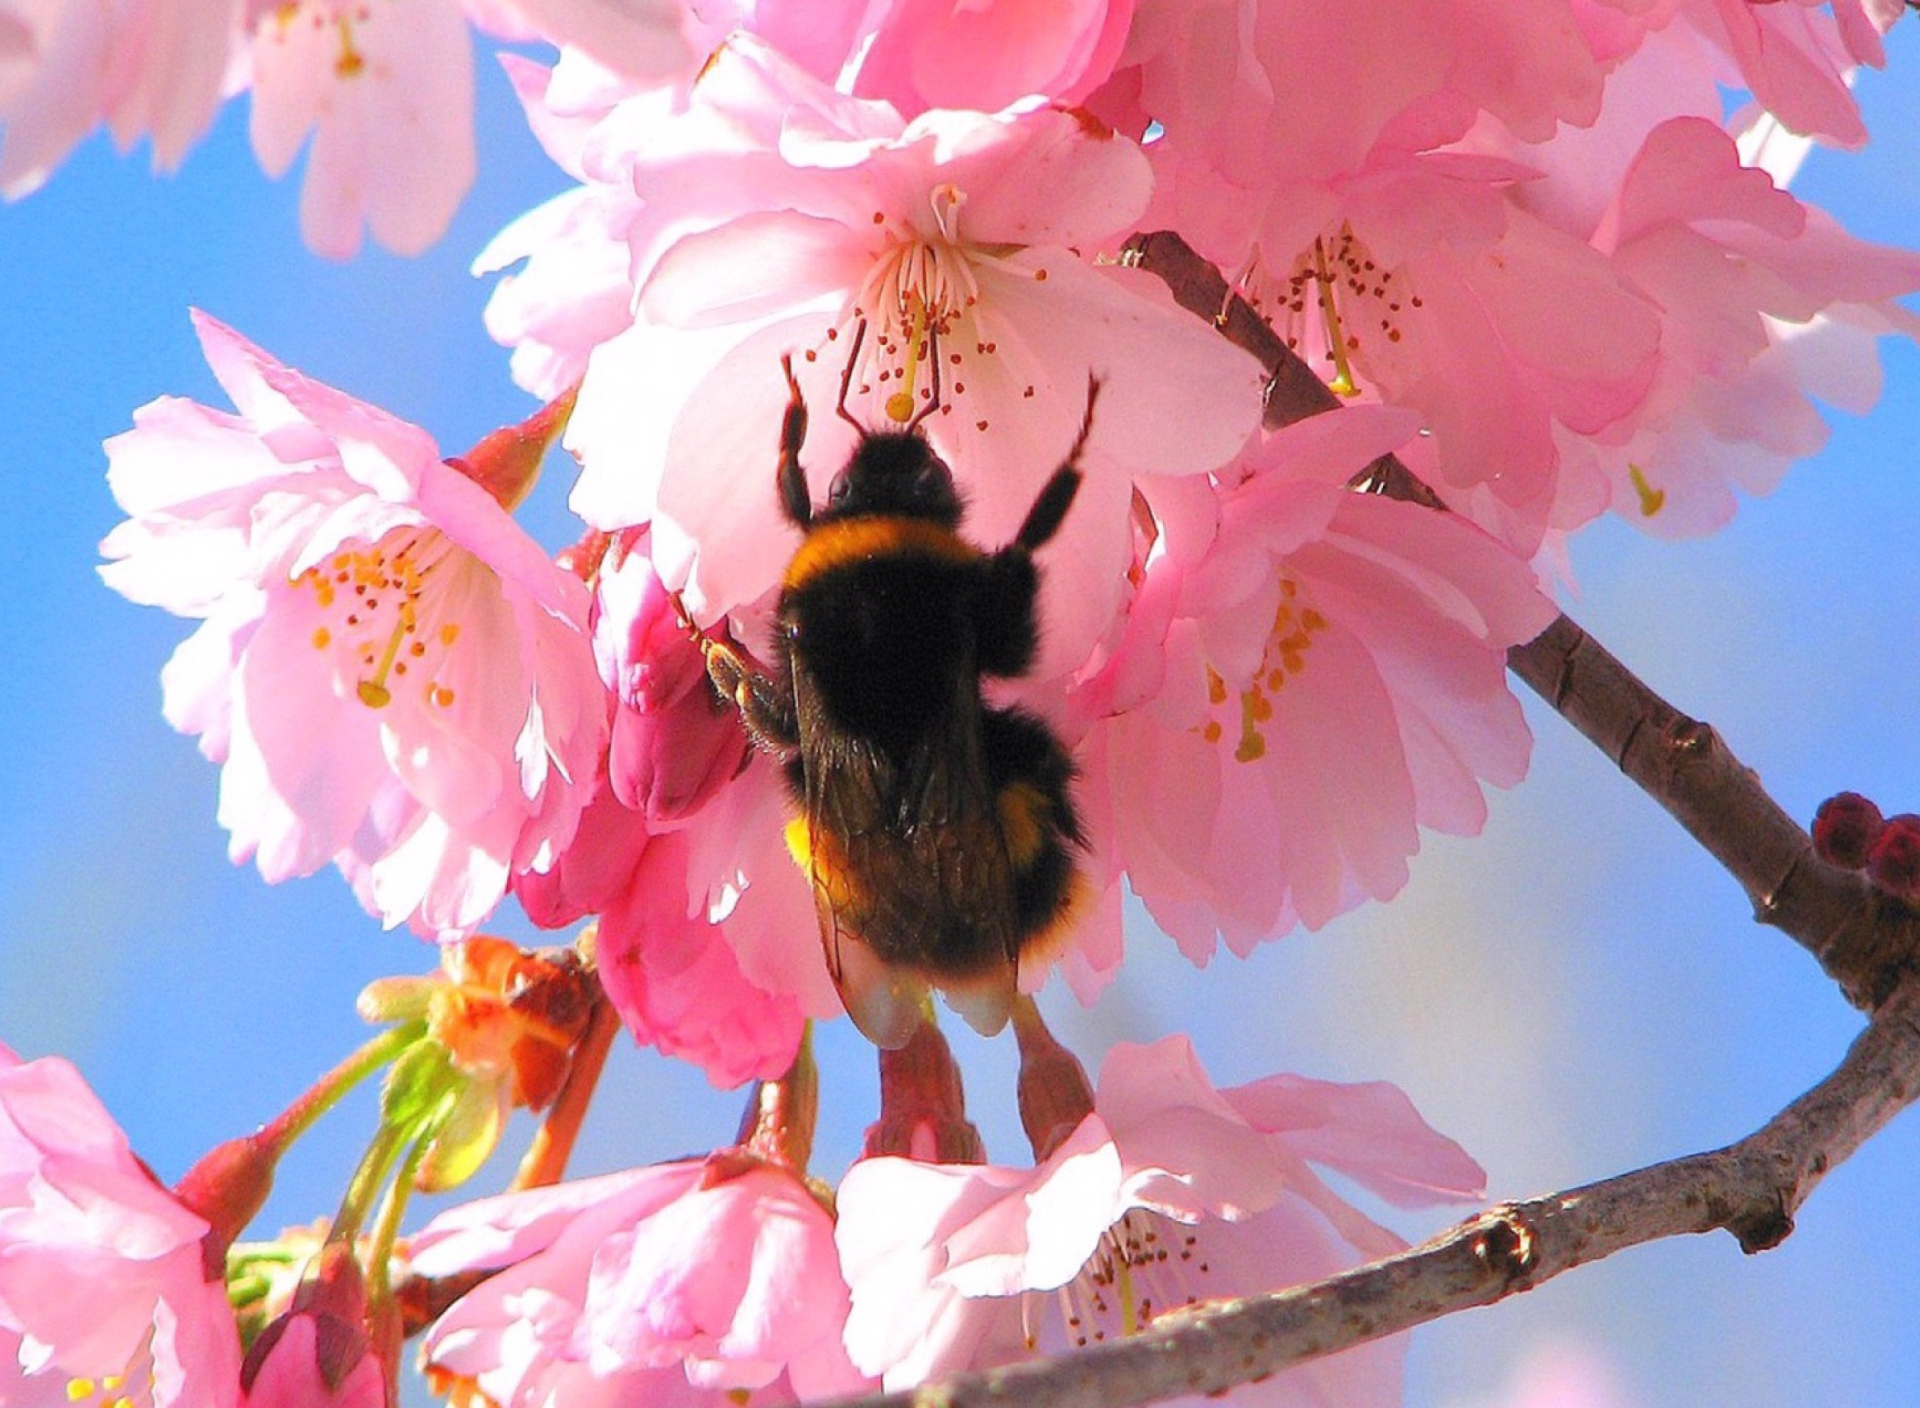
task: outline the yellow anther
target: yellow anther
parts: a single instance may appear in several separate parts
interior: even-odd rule
[[[900,388],[888,397],[885,406],[886,413],[890,419],[903,424],[911,420],[916,409],[915,392],[918,368],[926,352],[927,311],[924,299],[916,292],[908,295],[911,314],[911,324]]]
[[[1630,464],[1630,480],[1639,501],[1639,509],[1645,517],[1652,517],[1662,509],[1666,500],[1666,491],[1652,486],[1639,465]]]

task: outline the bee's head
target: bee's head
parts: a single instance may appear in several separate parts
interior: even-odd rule
[[[829,484],[827,504],[816,517],[830,519],[866,514],[896,515],[930,521],[950,530],[958,526],[964,509],[950,470],[917,432],[867,432],[850,460]]]

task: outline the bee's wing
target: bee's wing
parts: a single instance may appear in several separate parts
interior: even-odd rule
[[[1012,871],[981,761],[977,695],[958,693],[946,717],[931,719],[920,747],[904,762],[884,759],[867,742],[835,732],[825,720],[803,672],[795,672],[803,765],[806,857],[827,963],[849,1013],[863,1033],[882,1047],[903,1045],[917,1026],[930,979],[971,1024],[989,1035],[1004,1026],[1013,999],[1016,945],[1011,926]]]

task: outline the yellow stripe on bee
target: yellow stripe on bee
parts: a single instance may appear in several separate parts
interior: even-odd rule
[[[784,834],[788,849],[795,862],[835,913],[847,912],[858,892],[843,851],[830,833],[815,830],[804,815],[793,819],[787,824]]]
[[[1030,783],[1018,782],[1004,787],[997,796],[998,815],[1009,859],[1016,870],[1027,870],[1039,856],[1048,833],[1046,824],[1051,817],[1052,805],[1046,794]]]
[[[787,589],[798,589],[821,574],[838,567],[891,556],[912,555],[931,557],[957,563],[980,561],[984,554],[947,529],[922,519],[893,516],[860,516],[812,526],[788,567],[784,580]]]

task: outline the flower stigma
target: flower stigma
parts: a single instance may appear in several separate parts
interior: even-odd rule
[[[357,44],[354,32],[355,23],[367,23],[373,16],[369,4],[342,5],[336,0],[282,0],[272,7],[269,18],[275,32],[273,37],[284,44],[289,32],[305,11],[312,27],[317,30],[330,25],[338,34],[339,51],[332,65],[334,76],[344,79],[353,78],[365,72],[368,65],[366,55]]]
[[[424,697],[429,704],[445,709],[455,703],[455,691],[435,679],[439,663],[461,634],[460,622],[446,619],[448,567],[466,555],[435,529],[397,528],[370,546],[340,549],[322,566],[310,567],[295,580],[295,585],[311,587],[324,620],[312,633],[311,642],[316,649],[332,653],[338,676],[354,680],[354,695],[368,708],[381,709],[390,704],[401,680],[411,675],[424,677]]]
[[[1637,464],[1629,464],[1630,483],[1636,495],[1642,515],[1649,518],[1655,516],[1664,507],[1666,500],[1666,490],[1656,487],[1650,482],[1641,466]]]
[[[1264,273],[1257,251],[1239,281],[1251,306],[1283,336],[1289,348],[1308,356],[1316,344],[1333,373],[1327,384],[1336,394],[1349,398],[1360,391],[1356,365],[1376,334],[1388,344],[1401,343],[1406,332],[1401,316],[1406,309],[1424,307],[1421,297],[1404,292],[1394,271],[1381,269],[1370,249],[1344,222],[1337,233],[1316,236],[1311,246],[1299,254],[1283,280]]]
[[[1327,629],[1327,619],[1313,606],[1296,601],[1300,588],[1291,578],[1281,578],[1281,596],[1261,660],[1248,686],[1238,692],[1238,738],[1233,757],[1244,764],[1264,757],[1267,745],[1262,727],[1273,717],[1273,698],[1290,678],[1303,672],[1314,635]],[[1198,730],[1208,743],[1220,743],[1225,736],[1227,707],[1234,696],[1225,679],[1209,666],[1207,673],[1209,703],[1215,714]]]
[[[1136,1207],[1109,1228],[1077,1277],[1054,1292],[1064,1323],[1068,1342],[1074,1349],[1136,1334],[1150,1327],[1156,1316],[1198,1304],[1203,1299],[1198,1282],[1211,1271],[1196,1228]],[[1030,1308],[1026,1338],[1030,1350],[1039,1346]]]
[[[826,341],[839,342],[843,331],[852,330],[842,386],[863,396],[881,395],[883,414],[895,424],[911,426],[936,410],[947,415],[967,392],[966,370],[971,358],[992,357],[998,350],[995,340],[980,335],[974,316],[981,292],[974,268],[975,252],[959,236],[959,215],[968,197],[955,184],[945,183],[934,188],[927,200],[932,221],[902,221],[876,209],[871,219],[882,231],[882,245],[839,322],[827,330]],[[974,427],[983,432],[989,423],[981,418]],[[818,348],[807,351],[809,361],[819,356]]]

